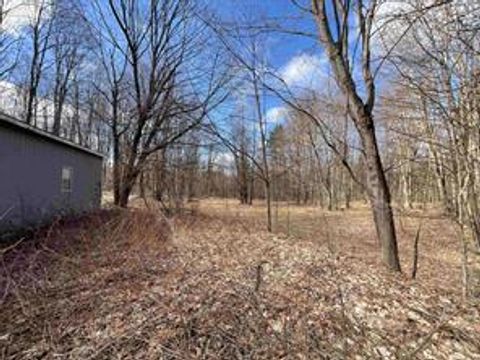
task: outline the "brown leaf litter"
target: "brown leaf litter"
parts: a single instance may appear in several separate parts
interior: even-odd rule
[[[424,257],[419,280],[413,281],[402,275],[393,275],[382,269],[371,253],[372,233],[356,231],[358,237],[346,239],[356,232],[346,225],[345,212],[328,220],[330,233],[318,231],[316,236],[275,234],[266,233],[257,215],[248,217],[248,210],[218,213],[201,207],[198,213],[178,216],[169,223],[146,211],[105,211],[71,223],[59,224],[3,255],[1,261],[0,359],[54,358],[83,359],[455,359],[480,359],[480,310],[477,302],[463,302],[456,291],[455,279],[447,276],[444,289],[436,281],[429,281],[432,267],[442,260]],[[367,229],[367,215],[354,223]],[[342,219],[341,232],[334,224]],[[353,253],[351,241],[357,242]],[[401,244],[407,255],[409,247]],[[424,249],[434,245],[424,243]]]

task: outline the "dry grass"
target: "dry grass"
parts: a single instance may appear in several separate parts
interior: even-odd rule
[[[277,234],[264,232],[264,206],[242,207],[226,200],[208,200],[192,205],[192,211],[176,217],[167,223],[151,212],[139,211],[122,212],[106,211],[72,223],[60,224],[3,255],[2,284],[3,297],[0,319],[0,358],[145,359],[346,359],[420,358],[427,359],[480,359],[480,310],[477,302],[465,303],[460,299],[458,246],[451,225],[444,219],[424,219],[418,280],[412,281],[407,276],[388,274],[378,262],[377,247],[368,210],[360,206],[351,211],[328,213],[312,207],[279,207]],[[400,246],[405,270],[409,268],[413,239],[420,219],[417,213],[399,219]]]
[[[167,229],[154,215],[142,212],[102,211],[82,218],[65,220],[43,229],[2,256],[0,272],[0,297],[2,309],[0,313],[0,358],[33,358],[66,351],[77,347],[83,341],[88,344],[103,320],[108,319],[114,320],[116,316],[129,308],[141,290],[149,286],[149,280],[167,272],[168,264]]]

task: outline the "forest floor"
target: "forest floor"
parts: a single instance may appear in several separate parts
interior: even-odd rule
[[[189,210],[168,220],[152,209],[106,210],[81,218],[61,221],[0,252],[0,359],[341,359],[480,359],[480,304],[478,300],[463,301],[461,289],[461,253],[454,226],[434,211],[414,211],[396,216],[403,274],[391,274],[382,266],[369,209],[359,204],[350,210],[330,212],[314,207],[280,205],[274,208],[274,233],[265,232],[265,209],[263,205],[241,206],[233,201],[211,199],[190,204]],[[410,278],[414,239],[420,222],[419,265],[416,280]]]

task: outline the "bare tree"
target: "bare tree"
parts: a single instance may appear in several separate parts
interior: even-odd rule
[[[468,296],[470,292],[469,276],[470,255],[480,248],[480,212],[478,207],[480,183],[480,165],[477,158],[480,153],[480,138],[478,132],[479,115],[478,92],[480,80],[479,74],[478,5],[474,2],[465,2],[462,7],[455,3],[447,3],[422,16],[421,22],[411,15],[421,12],[423,2],[409,4],[408,10],[391,25],[401,28],[412,27],[411,33],[405,37],[388,59],[398,75],[399,90],[395,92],[396,99],[389,99],[389,105],[397,114],[403,105],[403,117],[411,121],[407,128],[393,122],[390,123],[390,130],[402,138],[402,143],[411,142],[427,150],[425,155],[430,165],[431,180],[427,187],[431,193],[436,192],[446,212],[459,225],[463,260],[463,279],[464,295]],[[401,102],[400,92],[408,93],[408,97]],[[386,47],[391,40],[385,35],[383,41]],[[418,181],[414,185],[417,189],[421,186]]]
[[[220,74],[221,64],[214,61],[210,71],[206,68],[207,64],[198,62],[203,45],[200,41],[205,41],[203,29],[195,20],[193,15],[198,9],[193,1],[173,0],[146,2],[126,0],[101,2],[97,0],[95,6],[98,17],[103,27],[102,31],[104,39],[126,56],[131,108],[125,115],[129,120],[129,129],[124,138],[126,150],[118,202],[120,206],[127,206],[130,194],[142,169],[150,155],[168,146],[199,125],[211,109],[223,101],[223,96],[217,96],[222,88],[226,78]],[[194,56],[198,57],[193,61]]]
[[[263,83],[262,76],[263,70],[262,68],[263,64],[259,63],[259,57],[256,40],[254,39],[252,43],[252,65],[246,69],[250,72],[251,79],[250,79],[253,89],[254,103],[260,138],[261,163],[262,165],[260,169],[265,188],[265,194],[267,209],[267,230],[272,232],[272,193],[269,158],[268,157],[268,130],[267,126],[268,126],[263,105]]]
[[[385,175],[377,143],[373,113],[376,98],[374,76],[372,69],[371,44],[373,22],[377,5],[377,1],[366,3],[360,0],[354,1],[338,1],[312,0],[312,13],[317,23],[320,41],[327,53],[335,75],[338,85],[349,102],[348,109],[362,141],[367,175],[367,188],[378,236],[381,242],[383,259],[386,265],[392,270],[397,271],[401,270],[398,254],[398,249],[392,208],[390,190]],[[361,55],[362,78],[363,82],[361,87],[355,83],[351,63],[349,40],[349,34],[354,32],[352,25],[352,16],[354,12],[358,23],[358,32]],[[363,88],[364,94],[359,90]]]
[[[6,75],[10,73],[16,65],[17,56],[17,52],[15,48],[17,43],[17,39],[13,37],[8,35],[8,29],[6,29],[6,22],[9,16],[9,13],[14,9],[4,0],[0,0],[0,79],[3,79]]]
[[[51,45],[51,38],[53,25],[53,21],[51,17],[53,4],[48,0],[40,0],[33,3],[33,14],[28,25],[28,33],[30,38],[31,46],[30,62],[28,72],[28,77],[26,89],[26,97],[24,113],[24,120],[29,124],[36,124],[36,105],[38,90],[44,71],[45,62],[47,53]]]
[[[249,130],[247,124],[247,120],[244,111],[244,104],[240,104],[241,107],[238,115],[232,117],[231,122],[232,120],[233,132],[232,141],[235,145],[232,152],[235,161],[236,177],[236,181],[238,190],[238,194],[241,204],[251,204],[251,181],[252,173],[251,169],[252,165],[248,155],[247,154],[252,152],[252,139],[249,135]]]
[[[128,111],[126,107],[126,86],[128,86],[126,79],[127,60],[125,55],[116,47],[106,48],[100,43],[99,57],[102,64],[101,68],[104,76],[99,77],[99,83],[95,84],[96,89],[102,96],[106,103],[106,109],[104,105],[96,111],[110,128],[110,133],[112,144],[112,156],[113,174],[112,179],[113,183],[114,203],[120,205],[120,197],[122,174],[123,153],[122,152],[122,137],[129,129],[129,124],[126,118]]]
[[[54,14],[51,41],[54,65],[53,86],[53,106],[54,104],[52,133],[58,136],[60,133],[65,106],[73,80],[75,79],[85,58],[85,53],[91,46],[91,37],[83,17],[79,13],[80,9],[65,1],[57,1],[53,10]]]

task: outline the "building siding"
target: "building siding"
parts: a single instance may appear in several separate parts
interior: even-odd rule
[[[14,227],[33,226],[50,220],[58,214],[77,213],[88,211],[99,207],[101,200],[101,190],[102,158],[98,156],[27,131],[0,123],[0,231]],[[71,192],[63,193],[61,187],[62,167],[69,167],[73,169],[72,187]]]

